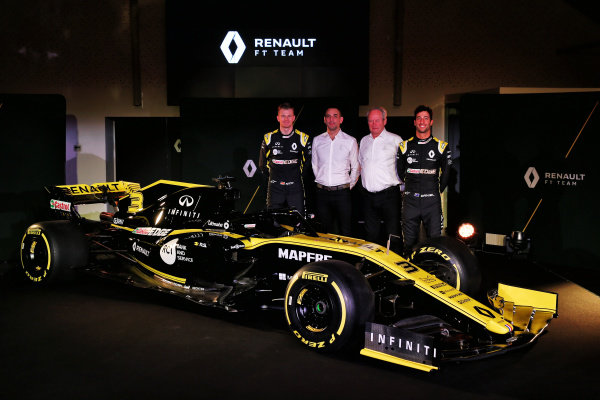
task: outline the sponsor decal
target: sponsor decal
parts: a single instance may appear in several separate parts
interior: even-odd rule
[[[209,220],[206,222],[206,226],[221,228],[226,230],[229,229],[230,225],[229,221],[222,222],[218,222],[210,220]]]
[[[564,172],[566,171],[560,172],[545,171],[540,176],[540,174],[535,167],[529,167],[525,173],[524,178],[527,186],[532,189],[536,187],[543,176],[543,185],[556,187],[557,186],[565,186],[574,187],[584,182],[585,176],[586,174],[582,173]]]
[[[132,246],[133,251],[145,255],[147,258],[150,254],[150,250],[147,249],[141,246],[136,242],[134,242]]]
[[[430,150],[428,154],[429,160],[434,160],[435,154],[436,153],[432,150]]]
[[[289,281],[291,278],[291,276],[290,276],[285,273],[276,273],[275,275],[277,276],[278,280],[283,281]]]
[[[162,246],[160,250],[160,256],[163,261],[164,262],[169,265],[173,265],[176,260],[176,251],[178,239],[173,239]]]
[[[177,261],[189,262],[193,262],[193,258],[186,256],[187,246],[178,243],[178,239],[173,239],[166,243],[161,247],[160,254],[161,259],[168,265],[173,265]]]
[[[41,235],[41,229],[39,228],[31,228],[27,230],[27,234],[32,235]]]
[[[53,199],[51,200],[50,201],[50,208],[56,210],[70,212],[71,210],[71,203]]]
[[[322,282],[327,282],[328,278],[327,274],[318,273],[314,272],[304,271],[302,274],[302,279],[312,280]]]
[[[168,215],[185,217],[194,219],[195,218],[199,218],[201,213],[192,211],[176,209],[168,209],[167,212]]]
[[[278,258],[292,260],[310,262],[331,259],[333,256],[318,253],[308,252],[300,250],[286,249],[278,248]]]
[[[407,171],[408,173],[415,174],[424,174],[433,175],[439,172],[435,169],[418,169],[408,168]]]
[[[429,365],[435,365],[439,359],[439,352],[435,344],[433,337],[416,333],[411,331],[399,328],[395,328],[375,323],[367,322],[365,329],[365,348],[400,358],[419,363]]]
[[[419,254],[424,253],[432,253],[437,254],[443,258],[444,260],[449,261],[450,257],[439,249],[435,247],[421,247],[419,250]]]
[[[70,194],[74,195],[85,194],[100,194],[105,192],[109,192],[122,191],[123,189],[119,186],[119,182],[111,182],[107,183],[90,185],[85,184],[65,186],[60,187],[63,188]]]
[[[242,226],[246,229],[252,229],[256,228],[256,224],[245,224]]]
[[[285,165],[298,164],[298,159],[283,160],[273,159],[272,159],[272,163],[278,165]]]
[[[180,206],[185,207],[189,207],[193,205],[194,203],[194,199],[189,195],[184,195],[180,197],[178,201]]]
[[[124,224],[124,220],[123,219],[114,217],[113,219],[113,223],[116,225],[122,225]]]
[[[171,229],[152,228],[148,227],[141,227],[143,228],[138,228],[134,229],[132,233],[135,234],[149,236],[164,236],[168,235],[171,230]]]
[[[298,331],[294,330],[293,333],[295,336],[301,340],[301,342],[310,347],[317,348],[325,348],[325,341],[316,342],[305,339]],[[330,344],[334,342],[336,338],[334,333],[332,336],[329,340]]]
[[[206,248],[208,247],[207,243],[203,242],[194,242],[194,246],[199,247]]]

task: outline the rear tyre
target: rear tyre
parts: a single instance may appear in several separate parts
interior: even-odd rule
[[[430,238],[418,244],[408,258],[411,262],[464,293],[470,295],[476,294],[480,288],[481,282],[481,275],[477,259],[471,250],[463,243],[456,239],[451,237],[444,236],[442,237]]]
[[[326,352],[344,349],[360,342],[364,337],[364,326],[366,321],[372,321],[374,313],[374,295],[371,288],[363,274],[351,265],[340,261],[322,261],[309,264],[303,267],[296,272],[287,286],[285,302],[285,313],[290,330],[303,344],[316,350]]]
[[[69,221],[49,221],[37,223],[30,226],[22,238],[20,252],[21,265],[26,278],[33,284],[37,286],[47,285],[67,275],[71,268],[87,265],[89,250],[89,244],[85,236],[78,226]]]

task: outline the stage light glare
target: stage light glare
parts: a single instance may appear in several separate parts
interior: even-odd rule
[[[475,229],[473,225],[469,223],[464,223],[459,226],[458,230],[458,234],[461,239],[466,240],[471,239],[475,234]]]

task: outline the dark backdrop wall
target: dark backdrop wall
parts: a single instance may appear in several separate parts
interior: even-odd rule
[[[481,232],[507,234],[514,230],[525,230],[532,240],[532,256],[537,260],[551,264],[574,265],[600,269],[600,250],[598,243],[597,223],[600,219],[600,210],[595,202],[599,183],[598,150],[600,146],[600,93],[585,93],[513,95],[464,95],[459,104],[460,157],[455,160],[460,168],[460,184],[451,187],[459,193],[451,193],[449,204],[449,226],[456,226],[463,218],[473,221]]]
[[[0,260],[9,260],[16,259],[21,238],[27,226],[34,222],[46,219],[49,206],[43,186],[65,184],[65,153],[66,106],[64,97],[59,95],[30,95],[0,94],[0,135],[2,142],[0,149],[0,170],[3,174],[0,183]]]
[[[264,134],[278,128],[277,115],[277,106],[284,100],[278,99],[189,99],[182,100],[181,109],[182,162],[182,178],[187,181],[211,184],[213,178],[219,176],[232,176],[236,178],[235,186],[243,193],[238,206],[242,211],[250,204],[248,211],[255,211],[265,207],[266,190],[257,171],[260,145]],[[323,119],[325,109],[329,106],[338,106],[344,115],[342,130],[360,139],[357,114],[358,116],[358,105],[345,99],[327,98],[289,100],[295,107],[296,120],[295,127],[313,137],[326,131]],[[313,185],[306,185],[309,192]]]

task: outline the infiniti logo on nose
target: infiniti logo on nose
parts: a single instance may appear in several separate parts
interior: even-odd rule
[[[246,48],[246,47],[241,37],[237,31],[229,31],[226,35],[220,47],[222,52],[229,63],[234,64],[238,63]],[[233,41],[236,45],[236,49],[234,53],[231,52],[230,47]]]

